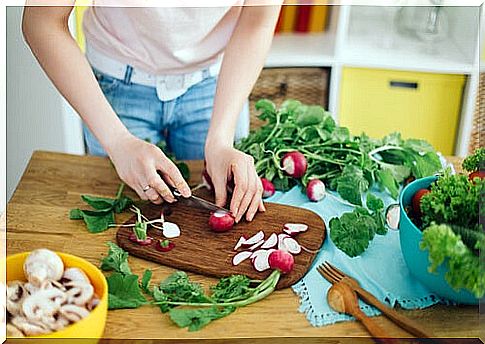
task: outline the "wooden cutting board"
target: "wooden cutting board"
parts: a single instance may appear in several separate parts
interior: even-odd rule
[[[284,223],[306,223],[310,228],[305,232],[299,234],[295,237],[300,244],[310,250],[316,251],[321,247],[326,235],[325,223],[316,213],[305,209],[273,203],[265,203],[267,212],[257,214],[252,222],[242,221],[234,226],[232,230],[221,233],[212,232],[208,225],[210,213],[206,210],[186,206],[179,203],[170,205],[169,215],[165,215],[165,220],[178,224],[181,229],[181,236],[169,240],[176,244],[170,252],[159,252],[154,247],[157,239],[164,239],[160,231],[153,228],[148,228],[148,235],[156,239],[152,246],[139,246],[128,239],[132,231],[132,227],[120,227],[117,233],[118,244],[132,255],[178,269],[195,273],[219,278],[235,274],[243,274],[253,279],[265,279],[272,271],[256,272],[249,259],[234,267],[231,260],[235,254],[234,247],[241,236],[248,238],[260,231],[264,231],[266,240],[272,233],[282,233]],[[296,255],[294,268],[291,273],[283,276],[277,285],[277,289],[289,287],[302,278],[315,258],[316,253],[310,253],[303,250],[300,254]],[[143,214],[150,219],[159,218],[162,206],[150,204],[141,208]],[[209,200],[211,198],[204,191],[197,195]],[[125,223],[135,223],[135,216]]]

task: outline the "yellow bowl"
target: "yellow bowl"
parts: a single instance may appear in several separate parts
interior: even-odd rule
[[[69,338],[73,339],[80,338],[100,338],[103,334],[107,316],[108,302],[108,287],[107,282],[103,274],[96,266],[81,258],[68,254],[56,252],[61,258],[64,264],[65,268],[72,267],[77,267],[84,271],[89,278],[94,288],[96,294],[100,296],[100,302],[90,313],[87,317],[59,331],[43,335],[35,336],[35,338]],[[30,252],[21,253],[7,256],[6,261],[6,282],[15,280],[26,281],[23,270],[23,264]]]

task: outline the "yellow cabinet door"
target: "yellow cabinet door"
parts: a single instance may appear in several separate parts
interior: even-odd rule
[[[356,68],[343,68],[340,98],[339,121],[340,125],[347,126],[351,133],[358,134],[364,132],[371,137],[380,138],[392,132],[400,132],[404,138],[414,138],[425,139],[439,151],[446,155],[453,154],[454,150],[457,130],[460,116],[463,90],[466,79],[464,75],[454,75],[397,71]]]

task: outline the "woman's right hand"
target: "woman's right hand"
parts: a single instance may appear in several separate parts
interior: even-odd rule
[[[160,204],[163,199],[170,203],[176,200],[166,183],[179,190],[183,197],[190,197],[191,191],[187,183],[176,166],[157,146],[139,139],[129,133],[117,139],[113,143],[107,150],[112,161],[121,180],[137,192],[141,199],[150,201],[156,204]]]

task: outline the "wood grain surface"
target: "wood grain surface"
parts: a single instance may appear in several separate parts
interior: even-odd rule
[[[212,232],[208,225],[210,212],[204,209],[196,208],[178,202],[170,205],[170,215],[164,216],[166,220],[177,224],[181,229],[181,236],[170,240],[176,245],[170,252],[160,252],[155,249],[156,241],[163,238],[160,230],[152,228],[148,229],[148,235],[157,240],[150,246],[141,246],[129,240],[129,236],[133,233],[132,227],[120,227],[117,233],[117,241],[120,246],[135,256],[154,261],[167,266],[195,273],[219,278],[235,274],[241,274],[246,275],[252,279],[265,279],[271,272],[270,268],[264,272],[259,272],[255,270],[249,259],[236,266],[232,265],[232,259],[236,252],[233,248],[241,236],[248,238],[262,230],[265,234],[266,239],[273,233],[282,233],[284,223],[303,223],[309,226],[307,231],[299,234],[296,238],[299,243],[309,250],[315,252],[321,247],[325,237],[325,225],[322,219],[314,212],[300,208],[272,203],[265,203],[267,211],[258,215],[252,222],[240,221],[232,230],[221,233]],[[294,284],[303,277],[317,254],[303,251],[294,257],[295,264],[291,273],[282,276],[276,289],[286,288]],[[142,208],[142,213],[150,219],[160,218],[161,206],[151,204]],[[212,201],[211,196],[199,189],[197,195]],[[137,217],[133,216],[127,223],[135,223]]]
[[[120,181],[107,158],[79,156],[47,152],[35,152],[32,157],[19,184],[7,206],[7,255],[43,247],[76,255],[98,265],[107,252],[106,242],[115,240],[116,229],[97,234],[89,234],[81,222],[68,220],[69,209],[84,206],[80,198],[81,193],[110,197],[114,196]],[[201,339],[218,340],[222,343],[359,343],[372,343],[365,329],[358,323],[351,321],[320,327],[312,327],[304,314],[299,312],[299,299],[289,287],[274,292],[267,298],[250,306],[239,309],[228,317],[214,322],[199,332],[188,332],[177,327],[156,307],[147,306],[135,309],[109,311],[103,338],[113,339],[151,339],[153,343],[197,342]],[[439,337],[460,338],[484,338],[485,324],[477,306],[456,306],[436,305],[425,309],[408,311],[397,308],[398,312],[424,325]],[[145,269],[153,269],[153,281],[160,281],[174,272],[173,268],[135,257],[129,257],[130,266],[133,272],[141,276]],[[393,337],[408,338],[411,336],[381,315],[374,319]],[[195,185],[199,182],[203,163],[198,161],[189,163]],[[190,278],[206,287],[215,283],[215,279],[195,274],[189,273]],[[130,213],[116,214],[116,222],[123,223],[131,217]],[[128,189],[127,194],[136,199],[135,193]],[[322,299],[326,294],[326,290],[322,287]]]

